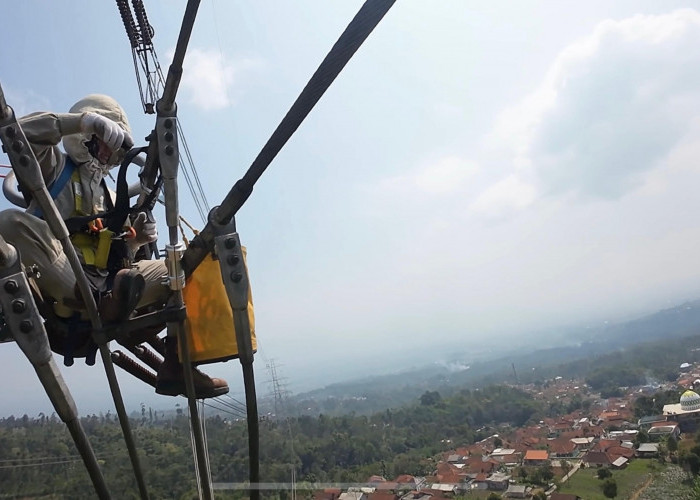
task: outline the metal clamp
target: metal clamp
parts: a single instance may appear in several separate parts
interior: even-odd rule
[[[184,289],[185,283],[185,274],[181,264],[182,256],[185,250],[185,245],[181,242],[174,244],[167,244],[165,248],[166,252],[166,265],[168,270],[167,283],[170,289],[175,291]]]

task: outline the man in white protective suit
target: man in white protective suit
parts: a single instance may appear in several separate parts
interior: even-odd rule
[[[37,112],[17,119],[38,160],[44,180],[62,218],[67,221],[79,217],[89,218],[113,208],[113,192],[108,189],[105,180],[109,170],[122,161],[125,150],[133,145],[128,120],[121,106],[110,96],[94,94],[85,97],[72,106],[68,113]],[[115,248],[121,248],[123,255],[133,256],[140,247],[157,241],[157,226],[142,212],[126,219],[117,238],[108,238],[107,250],[100,246],[101,219],[90,220],[79,228],[69,226],[70,237],[90,283],[103,321],[113,323],[127,320],[134,311],[145,307],[162,308],[168,299],[170,289],[162,283],[167,271],[163,261],[144,259],[133,263],[131,259],[113,258]],[[82,300],[76,286],[76,279],[62,248],[44,220],[36,201],[30,200],[26,211],[11,209],[0,212],[0,234],[19,250],[23,266],[36,266],[41,274],[36,281],[43,296],[53,303],[54,313],[60,318],[71,318],[81,309]],[[176,337],[167,337],[165,359],[158,372],[156,392],[166,395],[184,394],[183,370],[178,360]],[[197,397],[204,398],[219,396],[228,392],[227,381],[209,377],[193,368]],[[66,153],[57,146],[62,140]]]

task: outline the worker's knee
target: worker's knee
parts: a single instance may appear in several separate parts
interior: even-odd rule
[[[27,227],[27,218],[32,216],[20,210],[14,209],[7,209],[0,212],[0,234],[7,239],[19,230],[20,232],[23,227]]]
[[[48,264],[56,261],[62,253],[61,245],[53,236],[46,222],[28,213],[13,208],[0,212],[0,235],[10,244],[16,247],[22,255],[23,263],[44,263],[48,258]]]

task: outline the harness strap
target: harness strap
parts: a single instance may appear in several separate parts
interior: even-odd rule
[[[56,199],[56,198],[71,179],[76,175],[79,183],[79,173],[77,167],[70,157],[66,155],[64,167],[61,173],[48,188],[49,194],[52,199]],[[43,213],[39,206],[31,213],[39,218],[43,218]],[[76,211],[78,211],[79,206],[76,196]],[[79,202],[82,203],[82,196]]]
[[[70,180],[71,181],[74,201],[74,211],[72,216],[64,220],[70,234],[70,238],[73,244],[81,250],[85,264],[93,265],[99,269],[120,269],[133,258],[123,240],[114,240],[115,235],[120,233],[131,211],[129,204],[128,187],[126,179],[126,171],[131,161],[137,154],[144,152],[147,148],[134,148],[128,154],[120,166],[117,185],[117,199],[114,207],[104,212],[88,215],[83,211],[83,193],[79,169],[71,159],[66,154],[64,169],[49,188],[49,193],[53,200],[60,194]],[[40,218],[43,214],[40,209],[36,209],[33,214]],[[146,198],[146,202],[150,204],[157,192]],[[105,220],[104,226],[100,218]]]

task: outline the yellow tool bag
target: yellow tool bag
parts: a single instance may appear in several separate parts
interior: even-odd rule
[[[183,291],[183,297],[187,312],[185,326],[192,363],[197,364],[212,363],[237,358],[239,353],[232,311],[222,279],[219,261],[213,259],[210,253],[199,265],[188,278]],[[247,311],[250,328],[251,342],[255,352],[257,349],[254,321],[254,311],[251,292],[249,285]],[[246,252],[243,248],[243,257],[247,274]]]

